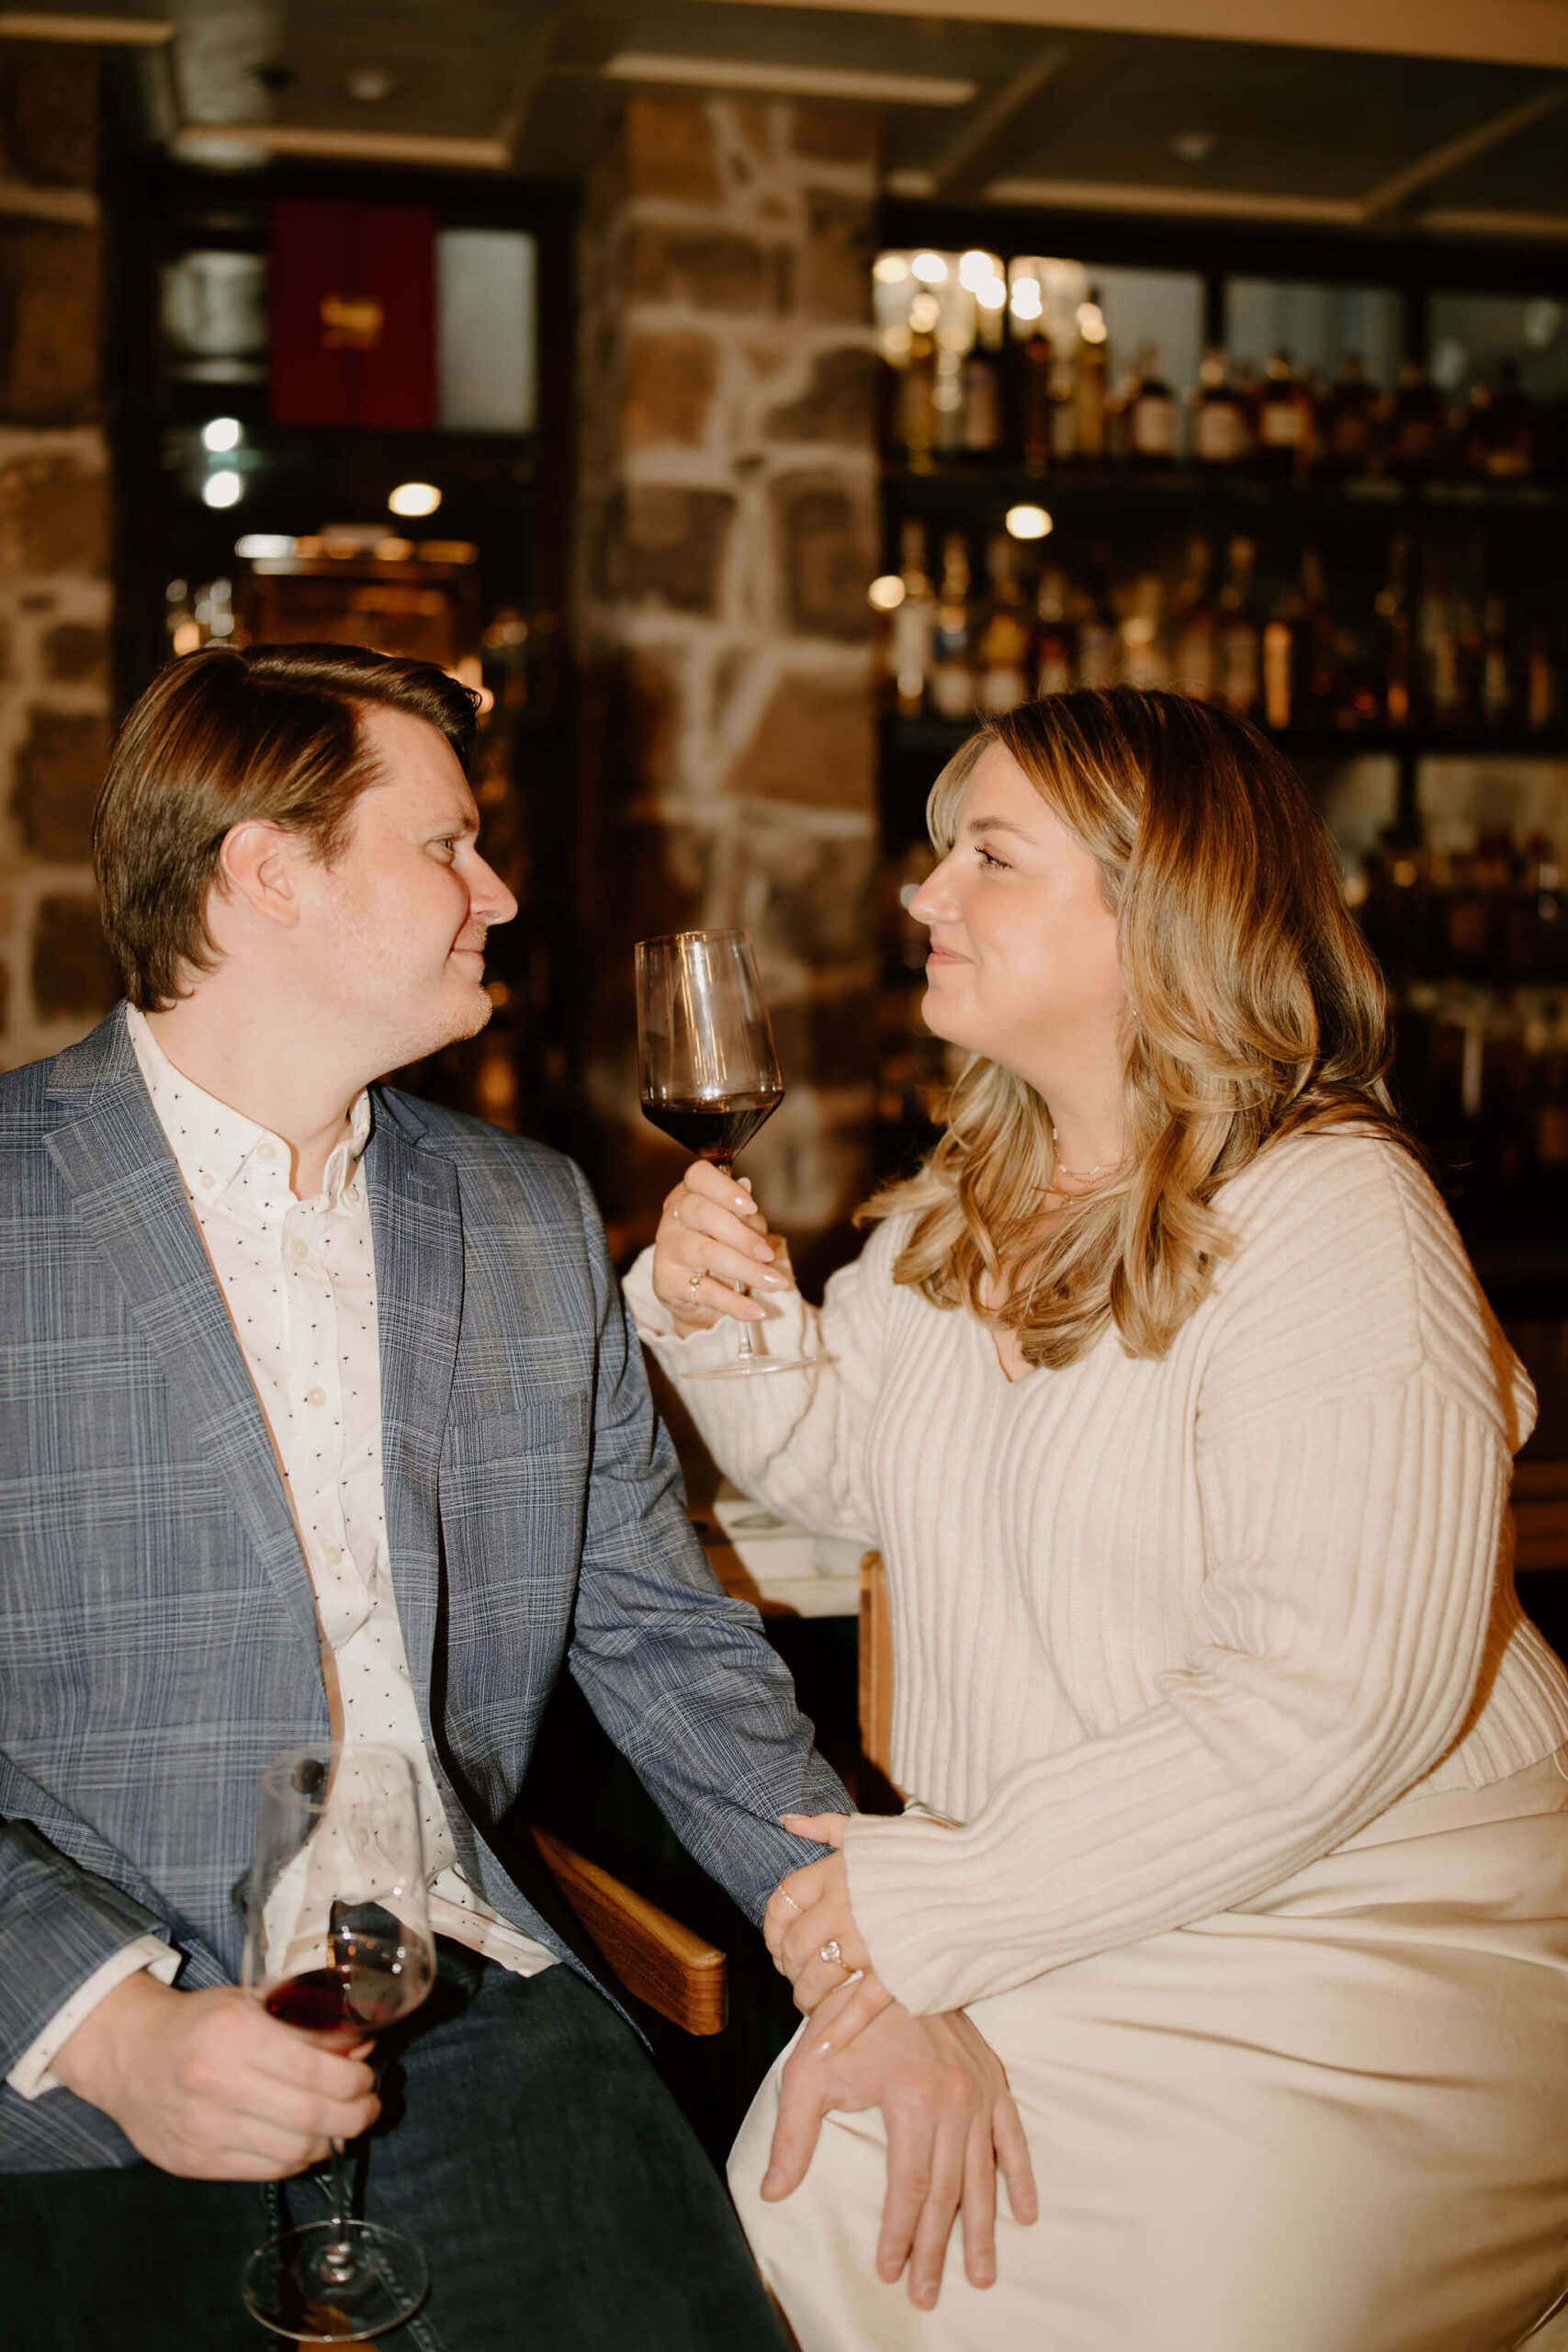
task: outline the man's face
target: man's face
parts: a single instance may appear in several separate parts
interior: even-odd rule
[[[354,807],[347,843],[333,865],[308,865],[299,875],[301,913],[299,944],[309,958],[312,994],[319,977],[323,1025],[378,1071],[395,1069],[482,1029],[492,1011],[483,982],[486,932],[517,914],[516,899],[477,852],[477,806],[451,747],[434,727],[399,710],[372,705],[361,723],[386,780],[364,791]]]

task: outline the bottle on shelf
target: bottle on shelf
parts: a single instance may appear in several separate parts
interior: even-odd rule
[[[1174,598],[1172,684],[1178,692],[1202,699],[1213,699],[1217,690],[1216,616],[1209,594],[1213,553],[1208,538],[1197,535],[1188,544],[1185,571]]]
[[[1320,552],[1310,545],[1303,550],[1301,568],[1303,653],[1301,665],[1302,685],[1297,724],[1326,727],[1335,723],[1338,706],[1337,635]]]
[[[1126,409],[1128,453],[1134,464],[1167,465],[1176,458],[1177,406],[1175,396],[1162,374],[1158,346],[1152,345],[1145,345]]]
[[[931,665],[928,689],[928,705],[936,715],[950,719],[966,718],[974,708],[974,684],[971,657],[972,631],[970,607],[971,572],[968,548],[964,532],[952,530],[944,536],[942,579],[934,616]]]
[[[1233,467],[1244,463],[1252,451],[1251,418],[1248,404],[1240,389],[1229,380],[1227,355],[1218,346],[1208,351],[1200,368],[1200,381],[1192,419],[1192,455],[1203,467]]]
[[[1435,564],[1429,568],[1420,605],[1417,651],[1417,674],[1423,712],[1438,729],[1461,727],[1465,716],[1465,693],[1461,645],[1460,607],[1447,564]]]
[[[1420,360],[1411,357],[1402,365],[1398,386],[1386,416],[1384,457],[1390,470],[1408,480],[1418,480],[1438,469],[1447,457],[1449,442],[1448,411],[1443,396]]]
[[[1268,361],[1257,414],[1257,434],[1259,462],[1270,472],[1285,477],[1302,474],[1311,459],[1311,405],[1304,386],[1297,379],[1288,352],[1277,351]]]
[[[1413,710],[1413,630],[1408,591],[1410,540],[1406,533],[1395,532],[1390,539],[1387,578],[1374,606],[1381,625],[1383,714],[1392,729],[1409,725]]]
[[[1539,831],[1528,839],[1520,865],[1517,885],[1508,912],[1508,966],[1513,972],[1527,979],[1568,975],[1568,900],[1563,894],[1563,877],[1550,838]]]
[[[1535,406],[1521,387],[1517,362],[1506,360],[1500,365],[1496,388],[1476,387],[1465,424],[1465,459],[1468,469],[1486,479],[1501,481],[1529,479],[1533,470],[1536,424]]]
[[[1483,628],[1481,671],[1481,716],[1485,728],[1499,732],[1507,731],[1517,714],[1512,654],[1507,633],[1506,599],[1495,592],[1486,598]]]
[[[1004,382],[1004,315],[1001,309],[977,306],[976,341],[962,361],[960,443],[964,453],[968,458],[994,458],[1002,452],[1006,436]]]
[[[1020,577],[1020,556],[1017,543],[1004,533],[992,538],[987,550],[987,595],[985,615],[975,649],[975,706],[983,714],[1009,711],[1028,697],[1031,640],[1027,602]]]
[[[1227,550],[1228,576],[1220,594],[1217,631],[1217,689],[1219,698],[1249,716],[1258,710],[1262,687],[1261,634],[1253,603],[1252,578],[1257,548],[1252,541],[1239,535],[1230,541]]]
[[[1062,570],[1049,565],[1042,571],[1037,586],[1035,662],[1035,692],[1042,696],[1070,690],[1076,681],[1077,667],[1075,632],[1069,612],[1068,583]]]
[[[1014,374],[1017,386],[1018,445],[1025,469],[1032,475],[1044,475],[1053,458],[1055,369],[1054,345],[1043,316],[1014,322]]]
[[[925,525],[917,518],[905,519],[902,528],[900,581],[905,594],[892,615],[889,637],[889,662],[897,707],[902,716],[918,718],[925,707],[932,662],[936,605],[929,572]]]
[[[1559,716],[1558,684],[1549,624],[1538,619],[1528,634],[1524,665],[1524,712],[1526,728],[1536,733],[1553,727]]]
[[[1106,454],[1106,420],[1110,360],[1109,341],[1097,289],[1091,288],[1077,314],[1079,334],[1073,363],[1073,439],[1075,458],[1089,462],[1101,461]]]
[[[1121,625],[1121,676],[1126,684],[1147,691],[1168,688],[1171,681],[1171,654],[1164,622],[1165,583],[1156,572],[1140,574],[1133,583]]]
[[[899,380],[898,436],[914,470],[929,470],[936,444],[937,332],[942,310],[936,296],[924,287],[910,300],[908,318],[909,350]]]
[[[1301,721],[1301,674],[1303,641],[1302,598],[1288,579],[1281,582],[1269,619],[1263,628],[1261,671],[1264,722],[1274,731],[1285,731]]]
[[[1120,631],[1110,588],[1111,568],[1102,549],[1096,551],[1093,586],[1084,592],[1077,630],[1077,684],[1086,688],[1104,689],[1119,682]]]
[[[1323,461],[1335,471],[1350,474],[1365,472],[1373,462],[1377,453],[1377,429],[1382,402],[1377,387],[1365,376],[1359,354],[1348,351],[1342,357],[1334,381],[1323,404],[1321,435]]]

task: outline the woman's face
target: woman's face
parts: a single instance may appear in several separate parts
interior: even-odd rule
[[[1116,918],[1104,902],[1100,865],[1048,808],[1011,757],[995,743],[981,755],[968,781],[958,813],[955,843],[909,902],[909,913],[931,932],[923,1017],[934,1034],[1006,1066],[1049,1097],[1053,1083],[1119,1065],[1123,994],[1118,960]]]

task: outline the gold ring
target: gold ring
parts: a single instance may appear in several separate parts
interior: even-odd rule
[[[687,1278],[692,1307],[695,1308],[698,1303],[697,1295],[701,1283],[706,1277],[706,1269],[695,1271]]]
[[[837,1939],[831,1939],[820,1948],[818,1957],[822,1962],[840,1967],[844,1967],[840,1944]]]

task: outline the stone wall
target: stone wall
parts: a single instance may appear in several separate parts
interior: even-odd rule
[[[60,1049],[85,1032],[119,993],[99,928],[90,864],[89,820],[106,761],[109,727],[109,472],[102,423],[100,231],[96,180],[99,67],[93,51],[79,46],[0,42],[0,1066],[11,1067]]]
[[[581,250],[580,533],[577,618],[584,720],[580,907],[590,959],[585,1080],[597,1125],[592,1156],[612,1215],[640,1235],[682,1161],[637,1116],[630,949],[638,935],[684,926],[741,924],[754,936],[789,1092],[745,1162],[780,1224],[806,1238],[834,1227],[864,1191],[869,1163],[874,991],[875,778],[867,584],[876,569],[876,364],[867,312],[875,170],[875,122],[857,111],[690,96],[635,96],[588,187]]]

